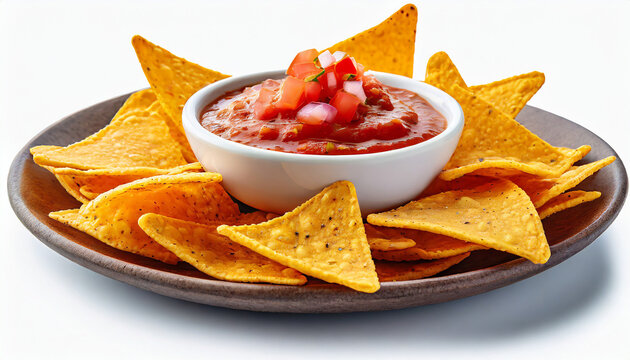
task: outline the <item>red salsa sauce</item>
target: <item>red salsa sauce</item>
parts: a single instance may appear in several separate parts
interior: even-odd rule
[[[334,54],[338,61],[324,60],[324,54],[308,50],[298,55],[287,72],[289,76],[282,80],[266,80],[261,83],[228,93],[207,106],[202,112],[201,125],[209,131],[225,139],[259,148],[291,153],[330,155],[376,153],[410,146],[430,139],[444,131],[447,124],[443,116],[438,112],[423,98],[414,92],[384,85],[371,75],[363,75],[362,66],[344,54]],[[306,70],[296,74],[292,69],[300,55],[310,51],[306,56]],[[341,73],[338,64],[345,61],[344,71],[352,71],[356,74]],[[317,58],[311,59],[312,54],[320,56],[322,67]]]

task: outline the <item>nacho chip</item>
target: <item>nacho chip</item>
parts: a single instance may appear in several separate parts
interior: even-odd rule
[[[418,197],[418,199],[448,191],[456,190],[471,189],[487,183],[493,180],[493,177],[485,176],[480,176],[468,174],[453,180],[449,181],[444,180],[438,177],[434,179]]]
[[[374,267],[365,233],[355,189],[351,182],[339,181],[329,186],[312,198],[292,211],[264,223],[256,225],[234,226],[223,225],[216,228],[218,232],[266,257],[311,276],[330,282],[344,285],[356,290],[371,293],[377,291],[380,286]]]
[[[169,169],[148,168],[144,167],[122,168],[102,169],[82,170],[70,168],[65,168],[45,167],[54,174],[70,194],[85,204],[99,195],[120,185],[134,181],[143,178],[160,175],[172,175],[187,172],[202,172],[204,170],[200,163],[192,163]],[[78,192],[80,197],[75,196],[74,192]],[[73,191],[68,190],[69,186]]]
[[[117,112],[111,121],[111,122],[115,122],[121,119],[125,119],[129,115],[135,112],[140,111],[144,111],[148,109],[157,99],[152,89],[145,89],[136,92],[130,95],[125,102]]]
[[[545,81],[545,75],[540,72],[534,71],[529,73],[515,76],[487,84],[483,85],[473,86],[469,88],[473,93],[491,104],[498,110],[503,112],[514,119],[535,93],[541,88]]]
[[[341,51],[349,54],[355,58],[357,62],[363,64],[367,70],[372,70],[402,75],[412,78],[413,72],[417,18],[417,8],[411,4],[407,4],[380,24],[336,44],[327,49],[332,53],[336,51]]]
[[[582,151],[575,150],[571,152],[564,151],[552,146],[503,113],[497,110],[491,105],[469,91],[455,85],[451,90],[452,96],[461,104],[465,117],[465,123],[462,135],[454,153],[442,172],[439,176],[444,180],[451,180],[480,169],[493,168],[516,170],[535,175],[544,176],[559,176],[582,156]]]
[[[197,160],[185,134],[180,130],[180,125],[173,120],[166,112],[158,101],[155,102],[160,106],[154,106],[151,108],[157,116],[161,117],[165,122],[169,129],[169,133],[173,139],[179,143],[181,152],[187,162],[193,163],[197,162]]]
[[[410,248],[394,251],[372,251],[373,259],[393,261],[397,262],[402,261],[411,261],[440,259],[450,257],[477,250],[483,250],[488,248],[485,246],[456,239],[451,237],[429,232],[409,229],[404,229],[390,228],[390,232],[394,232],[409,239],[413,239],[416,245]]]
[[[155,116],[148,110],[127,113],[124,118],[118,119],[96,133],[79,142],[60,149],[42,148],[38,147],[33,150],[33,158],[36,163],[43,166],[66,167],[86,170],[91,169],[130,167],[152,167],[165,169],[183,165],[187,163],[183,157],[178,143],[173,140],[163,119]]]
[[[301,285],[306,283],[306,277],[295,270],[279,264],[256,253],[243,246],[233,242],[228,238],[218,234],[215,226],[210,226],[149,213],[141,216],[138,221],[140,228],[155,241],[169,250],[180,258],[206,274],[221,280],[241,282],[262,282],[291,285]]]
[[[214,221],[233,219],[239,214],[238,208],[219,183],[222,177],[215,173],[185,173],[177,175],[163,175],[138,180],[118,187],[100,195],[74,212],[63,211],[50,213],[50,217],[84,232],[115,248],[149,257],[172,264],[179,260],[176,256],[146,235],[138,226],[138,218],[145,213],[156,213],[175,218],[209,224]]]
[[[449,191],[411,202],[394,210],[377,214],[370,214],[367,219],[369,223],[376,225],[414,229],[435,233],[478,244],[524,257],[535,263],[545,263],[551,254],[539,216],[526,193],[510,181],[498,179],[484,185],[468,190]]]
[[[586,202],[592,201],[600,197],[601,193],[597,191],[593,191],[587,192],[579,190],[575,191],[571,191],[557,196],[548,201],[545,205],[537,209],[540,217],[542,219],[546,218],[560,211],[571,208]]]
[[[419,279],[435,275],[459,263],[469,256],[470,252],[437,260],[418,262],[396,263],[380,261],[375,262],[376,271],[381,282],[413,280]]]
[[[442,89],[447,92],[446,88],[457,85],[463,88],[467,88],[467,85],[456,67],[448,55],[444,52],[438,52],[431,56],[428,60],[425,77],[425,82]]]
[[[389,252],[387,251],[402,250],[412,247],[416,244],[413,240],[406,238],[399,234],[387,235],[381,229],[369,224],[364,224],[365,232],[372,254],[376,251]]]
[[[579,166],[574,166],[558,177],[552,178],[543,178],[524,175],[509,178],[525,191],[530,197],[536,208],[539,208],[549,201],[553,198],[576,186],[585,179],[604,167],[615,161],[616,156],[612,156],[587,164]]]
[[[183,107],[190,96],[207,85],[230,76],[203,67],[176,56],[164,49],[148,41],[139,35],[135,35],[132,39],[132,44],[147,79],[166,113],[172,121],[171,125],[176,127],[181,135],[174,137],[181,142],[184,132],[181,115]]]

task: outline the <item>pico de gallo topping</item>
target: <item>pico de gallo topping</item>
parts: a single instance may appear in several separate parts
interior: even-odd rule
[[[384,85],[373,75],[365,74],[364,67],[349,55],[339,51],[331,53],[327,50],[320,53],[315,49],[308,49],[297,54],[286,71],[287,77],[281,80],[267,80],[259,84],[229,93],[206,107],[202,115],[201,123],[208,130],[224,138],[256,147],[286,152],[313,154],[352,154],[380,152],[412,145],[430,139],[446,129],[446,120],[427,101],[413,92]]]

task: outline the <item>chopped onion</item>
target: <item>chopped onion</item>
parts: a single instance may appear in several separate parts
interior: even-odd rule
[[[334,72],[331,72],[327,74],[327,85],[329,89],[335,89],[337,86],[337,80]]]
[[[344,52],[340,51],[336,51],[336,52],[332,54],[332,55],[335,60],[335,62],[339,61],[347,54]]]
[[[343,89],[347,92],[356,96],[360,99],[362,103],[364,103],[366,99],[366,95],[363,89],[362,82],[363,81],[345,81],[343,85]]]
[[[298,112],[296,117],[298,121],[304,124],[313,125],[319,125],[325,122],[333,122],[337,114],[337,109],[331,105],[326,103],[318,102],[311,102],[301,108]]]
[[[320,64],[322,68],[326,68],[331,65],[335,62],[335,59],[327,49],[326,51],[322,52],[318,57]]]

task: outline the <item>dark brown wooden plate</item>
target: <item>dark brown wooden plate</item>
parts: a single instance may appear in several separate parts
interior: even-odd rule
[[[8,180],[8,192],[13,209],[24,225],[43,243],[74,262],[107,276],[138,287],[171,297],[223,307],[260,311],[313,313],[388,310],[448,301],[489,291],[527,278],[562,262],[593,242],[614,220],[623,205],[627,191],[627,174],[620,158],[579,185],[579,189],[601,191],[601,198],[554,215],[542,221],[551,247],[552,256],[546,264],[536,265],[526,260],[496,251],[478,251],[456,266],[431,278],[405,282],[383,283],[379,291],[373,294],[358,293],[344,287],[325,283],[312,279],[307,285],[299,287],[274,285],[233,283],[212,279],[186,264],[170,265],[115,249],[85,234],[51,219],[47,216],[49,212],[80,207],[79,203],[66,193],[51,173],[33,163],[29,147],[40,145],[67,145],[88,136],[105,126],[128,96],[125,95],[100,103],[62,119],[35,136],[16,156],[11,167]],[[581,163],[594,161],[612,155],[617,155],[609,145],[590,131],[566,119],[533,107],[526,107],[518,117],[519,121],[535,133],[556,146],[576,147],[585,144],[592,145],[592,150]]]

